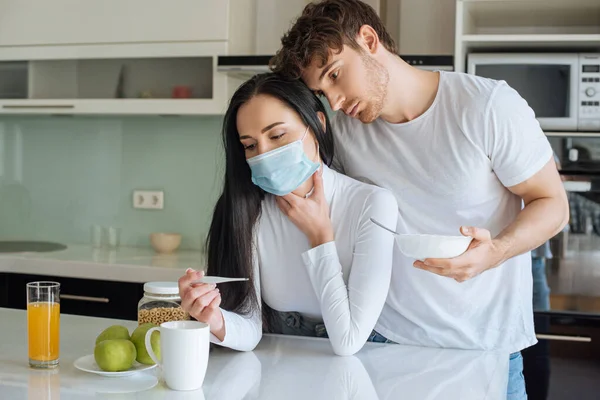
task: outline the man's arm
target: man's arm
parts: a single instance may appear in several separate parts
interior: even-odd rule
[[[567,197],[554,160],[550,160],[540,171],[531,178],[520,184],[507,188],[512,192],[523,199],[525,206],[514,221],[508,226],[494,239],[495,246],[502,252],[501,263],[513,257],[531,250],[541,245],[562,230],[569,221],[569,207]]]
[[[492,239],[488,230],[474,227],[461,227],[461,234],[473,237],[473,241],[466,252],[456,258],[446,259],[427,259],[422,262],[417,260],[413,266],[462,282],[472,278],[489,269],[494,268],[511,258],[531,250],[539,246],[562,230],[568,221],[569,217],[569,209],[567,197],[556,167],[554,160],[550,160],[543,168],[532,177],[521,183],[508,188],[511,192],[523,199],[525,206],[519,213],[514,221]]]

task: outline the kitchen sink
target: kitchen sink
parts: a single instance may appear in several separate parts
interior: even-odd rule
[[[49,252],[63,250],[68,246],[58,243],[42,241],[6,241],[0,240],[0,253],[8,253],[31,252]]]

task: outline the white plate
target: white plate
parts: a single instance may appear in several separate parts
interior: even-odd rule
[[[104,376],[109,377],[124,377],[129,376],[138,372],[144,371],[152,369],[156,367],[156,365],[149,365],[141,364],[136,361],[135,360],[133,366],[129,370],[117,372],[111,372],[105,371],[100,368],[95,361],[93,354],[81,357],[74,362],[74,366],[79,370]]]
[[[249,279],[247,278],[230,278],[214,276],[205,276],[201,279],[196,281],[194,281],[190,283],[191,285],[196,284],[202,283],[213,284],[217,284],[229,282],[243,281],[247,281]]]
[[[78,397],[72,398],[89,398],[90,392],[94,393],[119,394],[140,392],[151,389],[158,384],[158,378],[151,371],[140,373],[120,379],[116,379],[112,377],[108,377],[89,374],[78,374],[74,378],[68,379],[61,378],[61,386],[70,388],[74,392],[80,392]]]

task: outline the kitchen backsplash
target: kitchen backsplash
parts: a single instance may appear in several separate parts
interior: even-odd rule
[[[0,116],[0,239],[50,240],[65,243],[90,243],[91,225],[113,226],[121,228],[121,245],[149,247],[148,235],[152,232],[179,232],[183,237],[181,249],[202,249],[214,204],[221,189],[223,157],[220,133],[222,117],[53,117]],[[162,211],[133,209],[132,196],[135,189],[165,191],[165,206]]]

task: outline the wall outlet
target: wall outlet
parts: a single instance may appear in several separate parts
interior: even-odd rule
[[[153,209],[157,210],[160,209],[164,209],[164,191],[150,191],[134,190],[133,195],[133,207],[137,209]]]

